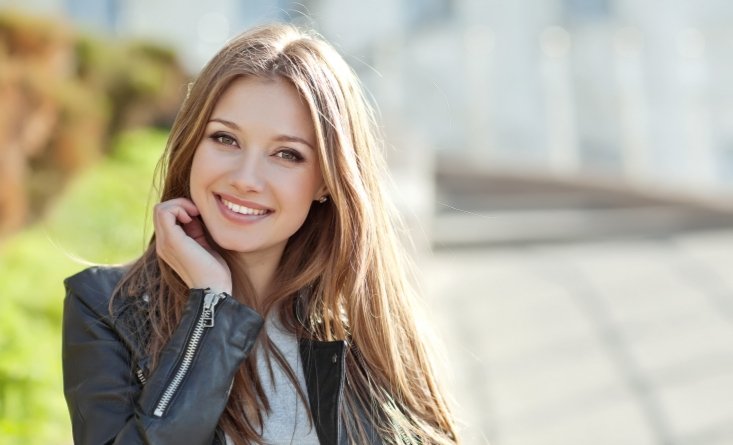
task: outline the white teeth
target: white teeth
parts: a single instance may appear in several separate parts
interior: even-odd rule
[[[247,215],[263,215],[267,213],[267,210],[258,209],[254,209],[239,205],[228,201],[222,198],[221,200],[227,208],[231,210],[236,213]]]

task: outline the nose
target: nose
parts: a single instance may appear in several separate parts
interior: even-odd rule
[[[246,150],[241,157],[233,166],[231,174],[231,185],[237,190],[242,193],[253,192],[262,192],[264,188],[264,165],[260,156],[258,156],[256,150]]]

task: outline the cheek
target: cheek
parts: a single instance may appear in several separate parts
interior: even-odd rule
[[[321,179],[312,173],[301,178],[296,188],[293,189],[298,191],[297,192],[298,199],[306,209],[309,209],[320,187]]]
[[[206,173],[205,163],[202,159],[201,152],[197,149],[193,159],[190,171],[189,184],[189,193],[195,205],[198,198],[199,200],[204,192],[204,184]]]
[[[305,219],[313,202],[313,198],[317,190],[318,185],[311,175],[300,175],[297,177],[291,177],[280,182],[278,187],[280,191],[281,200],[290,210],[295,222],[302,223]]]
[[[304,223],[307,218],[313,203],[310,193],[307,195],[305,191],[302,190],[297,193],[297,196],[294,195],[291,204],[290,222],[293,232],[297,231]]]

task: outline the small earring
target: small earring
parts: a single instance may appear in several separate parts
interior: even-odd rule
[[[318,199],[318,202],[322,204],[324,203],[328,200],[328,196],[324,195]]]

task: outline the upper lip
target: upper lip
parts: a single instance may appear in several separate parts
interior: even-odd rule
[[[222,199],[238,205],[246,207],[252,209],[259,210],[274,211],[271,208],[249,201],[237,198],[233,196],[221,193],[217,195]]]

